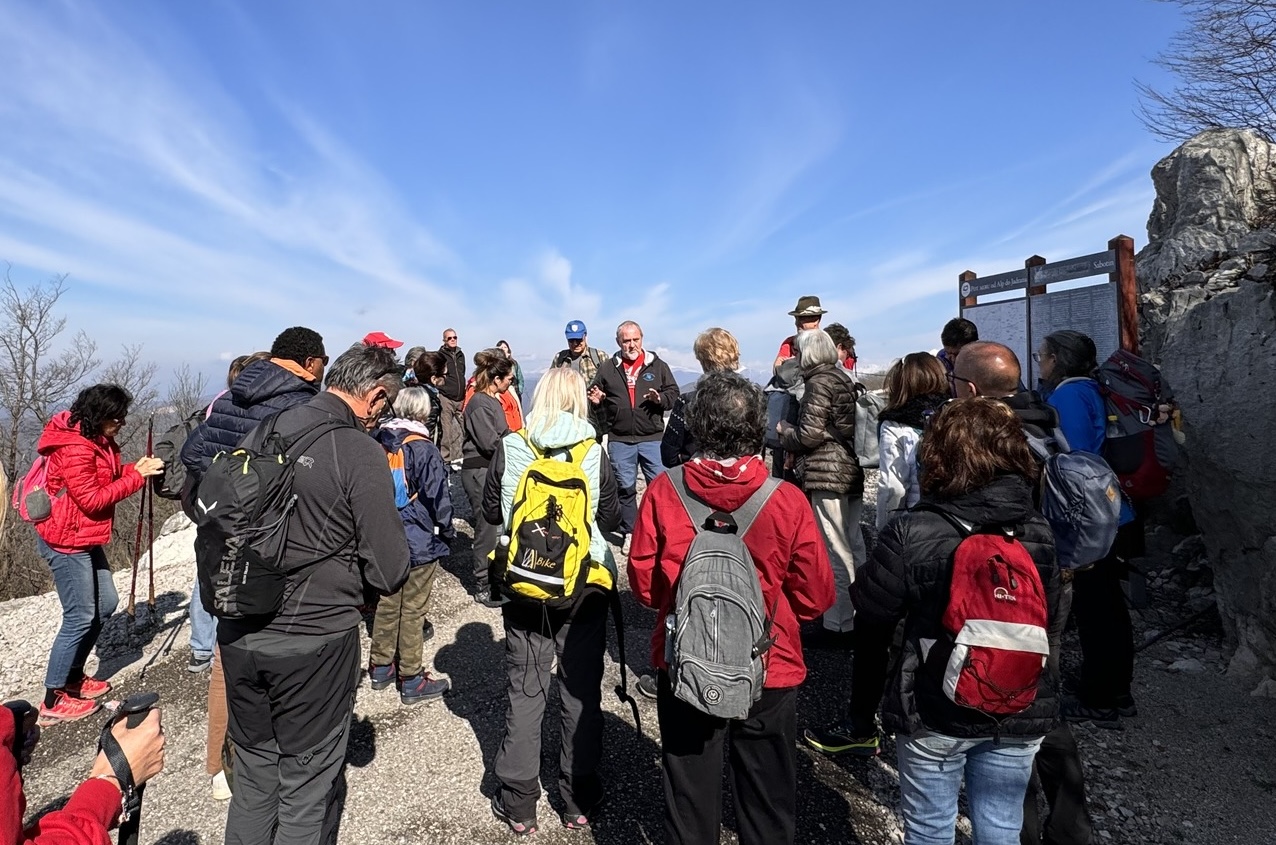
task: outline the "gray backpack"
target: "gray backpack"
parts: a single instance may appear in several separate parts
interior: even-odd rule
[[[1064,570],[1083,569],[1106,557],[1115,541],[1121,509],[1122,493],[1117,476],[1102,458],[1092,453],[1071,451],[1063,432],[1057,429],[1046,439],[1025,430],[1030,448],[1043,464],[1038,509],[1050,524],[1055,541],[1058,566]]]
[[[678,578],[674,610],[666,618],[665,655],[674,696],[706,714],[725,719],[745,719],[762,692],[765,676],[764,653],[776,642],[771,633],[776,607],[767,613],[757,571],[743,538],[781,481],[771,477],[739,508],[731,514],[711,509],[687,490],[682,466],[667,470],[674,487],[696,531]]]
[[[854,440],[855,456],[861,468],[878,468],[880,459],[879,440],[879,417],[887,402],[886,391],[870,391],[862,385],[857,385],[857,395],[855,412],[856,416]]]

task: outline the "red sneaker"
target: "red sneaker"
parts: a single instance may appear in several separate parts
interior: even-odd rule
[[[45,727],[62,722],[75,721],[94,714],[102,707],[98,702],[83,698],[73,697],[63,690],[56,690],[55,695],[55,703],[53,707],[40,706],[37,724]]]
[[[107,693],[113,688],[109,682],[86,676],[77,683],[68,683],[65,689],[70,696],[83,699],[95,699]]]

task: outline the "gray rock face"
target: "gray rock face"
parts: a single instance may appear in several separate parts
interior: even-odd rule
[[[1276,259],[1276,147],[1249,131],[1213,130],[1194,137],[1155,166],[1152,174],[1158,195],[1149,223],[1149,244],[1138,256],[1144,354],[1158,363],[1175,390],[1184,416],[1187,491],[1210,558],[1219,609],[1236,650],[1228,670],[1237,676],[1276,676],[1276,478],[1276,291],[1266,274]]]

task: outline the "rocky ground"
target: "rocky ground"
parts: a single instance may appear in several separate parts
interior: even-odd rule
[[[1198,541],[1181,541],[1158,527],[1147,561],[1149,607],[1135,612],[1138,639],[1149,644],[1139,655],[1135,686],[1140,712],[1121,732],[1078,726],[1098,836],[1103,843],[1276,843],[1276,765],[1272,755],[1276,699],[1262,695],[1276,683],[1253,690],[1224,676],[1224,649],[1212,603],[1209,569],[1202,566]],[[438,584],[431,613],[435,626],[433,669],[451,678],[455,689],[439,704],[404,708],[392,690],[359,689],[348,773],[349,794],[340,841],[352,843],[481,843],[506,841],[511,835],[487,810],[492,780],[486,773],[499,741],[503,718],[503,654],[499,613],[476,605],[467,597],[468,543],[461,541]],[[178,531],[157,540],[155,613],[147,611],[143,583],[136,625],[121,612],[102,639],[100,673],[111,678],[122,696],[142,689],[161,692],[168,745],[168,768],[147,792],[141,842],[174,845],[221,842],[226,805],[212,801],[204,768],[206,676],[186,672],[188,628],[183,618],[191,574],[189,531]],[[614,640],[608,664],[604,774],[611,786],[608,803],[591,832],[570,833],[557,825],[556,797],[542,799],[540,842],[636,843],[661,841],[658,736],[654,703],[639,697],[643,733],[635,732],[631,714],[609,691],[620,678]],[[799,750],[800,843],[900,843],[901,837],[893,747],[873,761],[842,761]],[[60,617],[55,594],[0,604],[0,695],[36,697],[48,651]],[[88,720],[47,730],[27,774],[28,810],[33,815],[60,803],[87,771],[100,722]],[[800,694],[799,720],[805,726],[838,716],[851,656],[842,652],[810,652],[811,678]],[[645,669],[650,614],[627,599],[628,666]],[[546,724],[542,779],[555,783],[557,731],[552,718]],[[117,577],[126,603],[130,576]],[[722,842],[737,841],[728,828]],[[1066,646],[1075,655],[1075,637]]]

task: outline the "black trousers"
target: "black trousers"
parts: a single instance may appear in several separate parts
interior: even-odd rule
[[[1084,705],[1097,708],[1113,708],[1130,695],[1134,663],[1133,627],[1121,583],[1127,572],[1126,559],[1143,545],[1142,521],[1136,521],[1120,528],[1111,553],[1092,567],[1074,575],[1072,612],[1077,626],[1082,655],[1079,696]]]
[[[864,737],[873,734],[876,729],[876,713],[881,701],[888,677],[891,647],[896,627],[894,623],[883,624],[867,622],[861,616],[856,622],[853,652],[854,658],[851,681],[850,720],[856,737]]]
[[[1034,773],[1025,796],[1021,845],[1092,845],[1092,827],[1086,804],[1083,769],[1078,748],[1067,721],[1045,736],[1034,761]],[[1039,796],[1045,796],[1050,812],[1043,827],[1039,812]]]
[[[603,795],[597,771],[601,757],[603,724],[601,703],[608,597],[597,590],[588,590],[573,609],[554,610],[513,600],[502,608],[506,638],[507,704],[505,732],[493,765],[504,806],[516,820],[534,819],[540,793],[541,735],[543,718],[556,656],[561,706],[559,793],[570,815],[588,815]]]
[[[658,713],[661,735],[667,845],[719,845],[722,808],[721,783],[724,751],[729,756],[728,779],[734,800],[740,845],[790,845],[794,842],[796,814],[796,688],[765,690],[745,720],[725,720],[713,717],[673,697],[667,672],[659,672]]]
[[[228,703],[228,734],[235,747],[235,789],[228,813],[225,838],[227,845],[302,845],[306,843],[335,843],[344,799],[344,767],[360,659],[360,644],[358,628],[328,638],[260,632],[233,639],[226,637],[219,642]]]
[[[477,468],[463,469],[461,473],[462,486],[465,491],[471,507],[471,523],[473,530],[473,569],[476,582],[476,592],[486,596],[490,591],[490,555],[496,548],[503,527],[487,522],[483,515],[482,504],[482,495],[489,470],[488,467]]]

